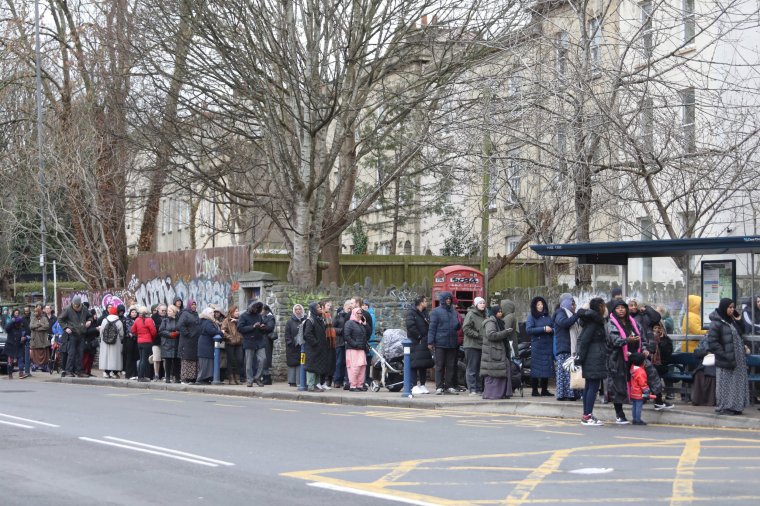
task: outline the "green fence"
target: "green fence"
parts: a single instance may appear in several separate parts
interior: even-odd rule
[[[417,256],[399,255],[395,256],[381,255],[340,255],[340,284],[345,285],[357,283],[362,284],[368,276],[374,282],[382,281],[385,286],[395,285],[399,286],[406,282],[410,286],[422,284],[425,279],[431,285],[435,271],[445,266],[460,264],[479,269],[479,260],[465,257]],[[542,266],[537,262],[529,261],[520,264],[508,265],[501,270],[489,286],[491,292],[514,287],[528,287],[543,284]],[[253,270],[268,272],[286,281],[289,261],[288,255],[254,255]],[[321,270],[318,276],[318,282],[321,282]]]

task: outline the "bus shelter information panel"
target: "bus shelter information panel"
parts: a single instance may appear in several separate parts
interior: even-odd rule
[[[718,307],[719,303],[722,298],[730,298],[736,301],[736,264],[735,260],[727,260],[723,261],[702,261],[702,329],[709,329],[709,315]]]

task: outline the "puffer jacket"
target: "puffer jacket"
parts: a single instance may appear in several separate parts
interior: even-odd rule
[[[198,336],[200,333],[200,323],[198,313],[187,309],[182,312],[179,316],[177,326],[180,332],[179,351],[180,358],[184,360],[197,360],[198,356]]]
[[[483,327],[485,331],[486,337],[482,345],[482,349],[480,375],[484,377],[501,378],[506,378],[509,365],[509,361],[511,353],[510,346],[510,337],[511,333],[505,325],[504,321],[492,316],[485,319]]]
[[[368,343],[365,330],[362,324],[349,319],[345,324],[343,328],[343,336],[346,348],[356,350],[365,350]]]
[[[552,319],[548,314],[546,301],[540,297],[535,297],[531,302],[531,314],[528,316],[526,324],[526,333],[531,336],[531,378],[548,378],[554,376],[553,339],[553,332],[546,332],[544,327],[552,327]],[[537,304],[539,300],[544,302],[544,312],[538,313],[537,308]]]
[[[179,337],[178,322],[176,317],[173,318],[167,317],[162,320],[159,330],[159,335],[161,338],[161,352],[162,358],[172,359],[179,358]]]
[[[686,330],[688,335],[706,335],[707,331],[702,328],[702,323],[701,308],[702,300],[700,296],[696,295],[688,295],[688,326]],[[699,341],[697,340],[690,340],[686,342],[686,352],[693,352],[698,345]]]
[[[519,322],[516,313],[516,306],[514,302],[507,299],[503,299],[500,304],[504,315],[502,320],[507,330],[508,329],[512,329],[510,336],[512,346],[511,351],[517,354],[519,341]]]
[[[152,318],[148,317],[139,316],[135,321],[130,330],[134,334],[137,336],[137,344],[152,344],[154,337],[158,334]]]
[[[464,334],[464,340],[463,344],[464,348],[481,349],[483,345],[486,335],[484,324],[487,317],[486,313],[479,311],[475,305],[469,308],[464,320],[463,328]]]
[[[458,344],[457,332],[461,326],[459,320],[458,314],[452,303],[449,307],[445,303],[446,298],[453,298],[450,292],[441,292],[439,296],[440,306],[433,310],[430,317],[430,322],[427,341],[429,345],[445,349],[456,349]]]
[[[198,352],[198,358],[209,359],[214,359],[214,336],[221,335],[221,331],[215,322],[212,319],[200,318],[200,329],[197,348]]]
[[[709,317],[711,323],[707,335],[709,349],[715,356],[715,366],[724,369],[735,369],[737,364],[734,345],[733,332],[737,332],[741,337],[743,329],[740,322],[734,323],[727,321],[720,316],[717,311],[713,311]]]
[[[582,366],[582,376],[587,379],[604,379],[607,375],[607,350],[604,318],[596,311],[589,309],[579,309],[577,314],[582,326],[582,330],[578,339],[578,345],[577,352],[578,358],[577,362]]]
[[[424,369],[434,367],[434,362],[432,356],[427,344],[427,339],[429,328],[429,315],[427,310],[420,311],[415,307],[411,306],[408,311],[405,320],[407,335],[412,342],[410,353],[411,365],[412,369]]]

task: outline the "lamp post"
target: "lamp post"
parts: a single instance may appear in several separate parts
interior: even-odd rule
[[[41,66],[40,19],[39,4],[39,0],[35,0],[35,50],[36,96],[38,160],[38,183],[40,187],[41,201],[44,197],[45,179],[44,169],[43,142],[43,122],[42,99]],[[46,229],[43,210],[44,205],[40,205],[39,211],[40,225],[40,238],[41,244],[40,265],[42,273],[42,291],[43,305],[47,303],[47,283],[46,260]]]

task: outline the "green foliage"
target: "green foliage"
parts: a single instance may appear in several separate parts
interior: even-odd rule
[[[41,282],[17,282],[15,285],[15,289],[17,293],[41,293],[42,289],[42,285]],[[58,290],[64,289],[81,290],[86,290],[87,288],[85,283],[78,281],[58,281],[57,286]],[[53,283],[49,281],[47,284],[47,292],[52,295],[53,292]],[[9,289],[12,293],[14,285],[15,284],[11,283]]]
[[[297,292],[295,293],[290,293],[289,297],[291,305],[300,304],[304,308],[305,314],[308,314],[309,308],[309,304],[312,302],[324,300],[328,298],[327,294],[308,292]]]
[[[446,256],[463,256],[468,257],[476,255],[479,249],[478,238],[476,234],[472,234],[461,215],[458,213],[454,219],[445,221],[451,224],[451,236],[444,240],[444,246],[441,250],[441,255]]]
[[[357,219],[348,230],[351,235],[353,243],[352,250],[352,254],[366,254],[368,245],[368,236],[364,229],[362,222]]]

